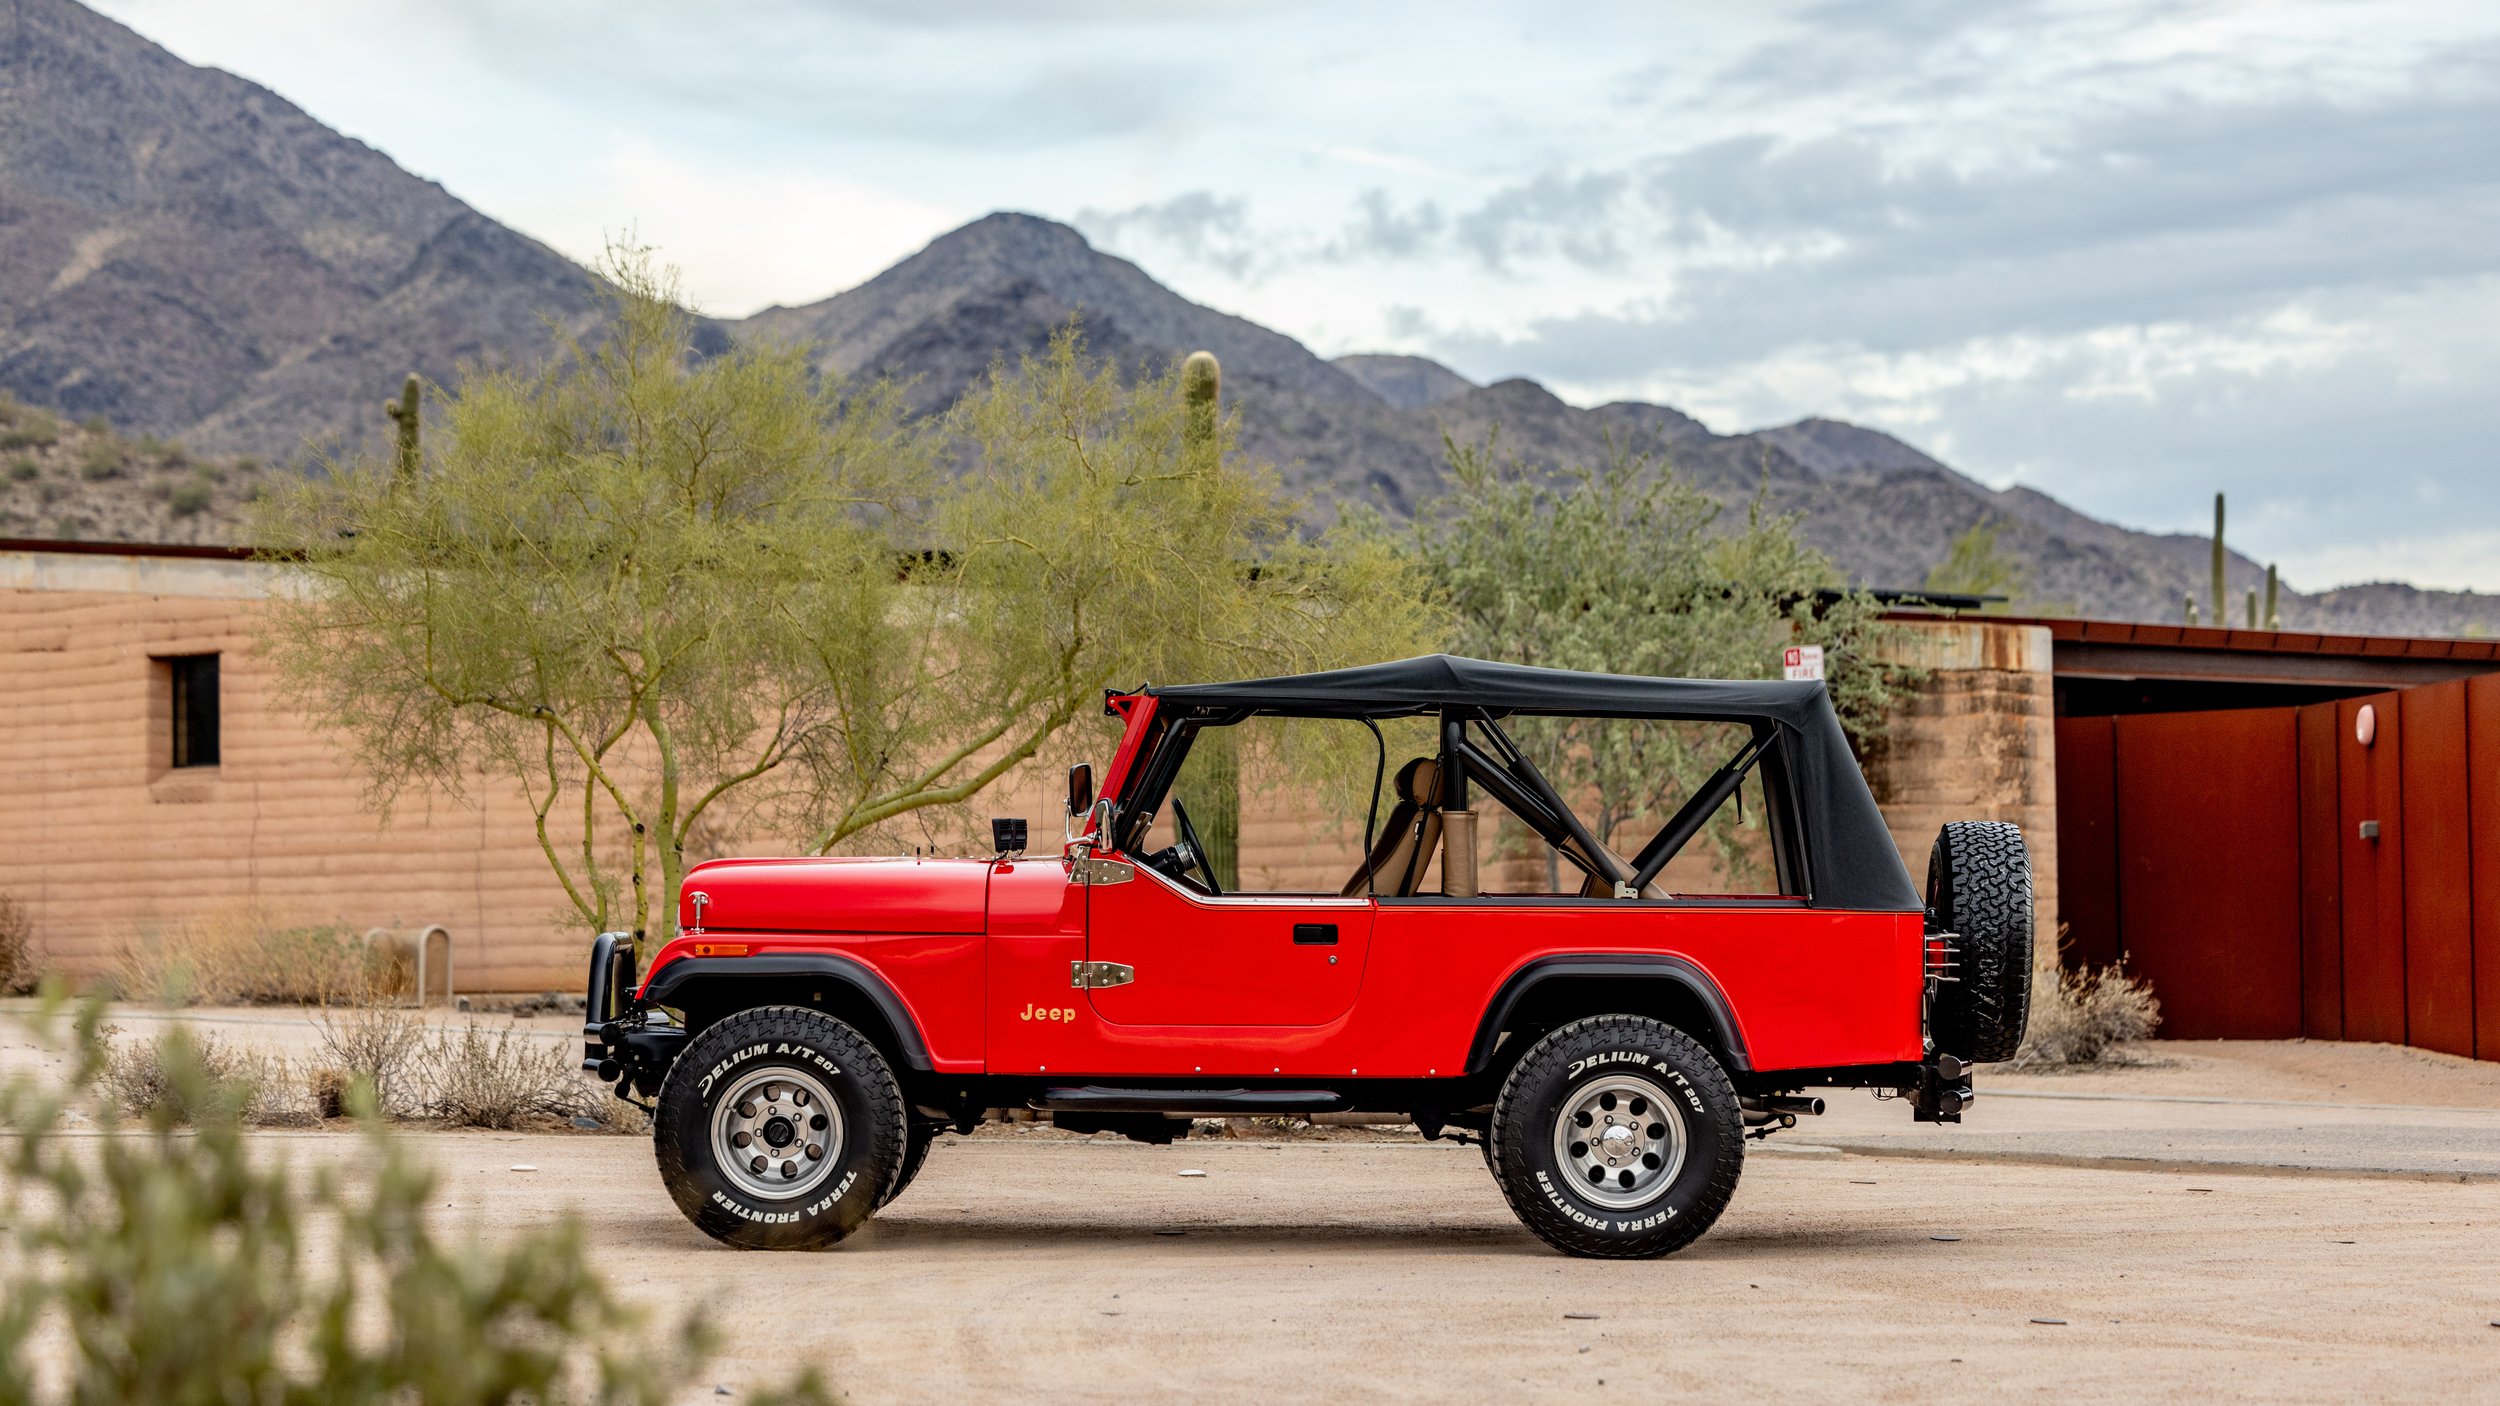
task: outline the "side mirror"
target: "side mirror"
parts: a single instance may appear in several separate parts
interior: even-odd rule
[[[1071,767],[1068,773],[1067,811],[1071,817],[1082,816],[1092,807],[1095,798],[1093,772],[1090,763],[1079,762]]]

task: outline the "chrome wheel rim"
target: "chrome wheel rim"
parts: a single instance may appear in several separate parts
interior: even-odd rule
[[[1679,1108],[1660,1086],[1648,1079],[1626,1075],[1608,1075],[1579,1088],[1566,1098],[1556,1118],[1553,1137],[1556,1162],[1577,1195],[1609,1210],[1641,1207],[1662,1194],[1680,1170],[1686,1155],[1686,1128]]]
[[[843,1148],[844,1126],[840,1108],[828,1087],[813,1075],[787,1066],[748,1072],[715,1104],[712,1119],[712,1148],[716,1166],[742,1194],[758,1200],[780,1201],[804,1196],[823,1184],[838,1163]]]

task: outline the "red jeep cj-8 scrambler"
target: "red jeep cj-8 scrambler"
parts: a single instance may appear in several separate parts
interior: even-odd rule
[[[2005,823],[1949,823],[1935,842],[1922,904],[1819,683],[1693,681],[1580,674],[1437,656],[1295,677],[1138,690],[1107,699],[1126,730],[1096,799],[1088,766],[1072,769],[1065,852],[1026,857],[1022,821],[999,821],[993,859],[726,859],[691,870],[680,897],[681,935],[657,952],[638,990],[629,940],[602,936],[590,963],[587,1067],[656,1103],[653,1134],[662,1177],[683,1211],[709,1235],[738,1246],[805,1249],[839,1242],[912,1181],[937,1133],[1012,1106],[1046,1112],[1058,1127],[1168,1143],[1200,1116],[1373,1112],[1410,1119],[1424,1136],[1478,1139],[1498,1185],[1528,1229],[1566,1253],[1624,1257],[1664,1255],[1703,1234],[1731,1198],[1745,1142],[1823,1106],[1808,1090],[1851,1086],[1898,1094],[1922,1121],[1956,1121],[1971,1100],[1970,1065],[2012,1055],[2027,1017],[2032,943],[2031,879],[2021,834]],[[1218,729],[1350,728],[1373,772],[1371,822],[1345,878],[1318,892],[1241,891],[1197,837],[1186,800],[1203,777]],[[1722,734],[1730,757],[1632,857],[1611,851],[1511,736],[1519,719]],[[1662,887],[1668,865],[1730,799],[1750,808],[1775,894],[1685,896]],[[1483,892],[1478,840],[1494,807],[1538,853],[1495,867],[1539,876],[1535,892]]]

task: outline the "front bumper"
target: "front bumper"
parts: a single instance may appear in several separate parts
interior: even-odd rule
[[[602,933],[593,944],[585,997],[585,1055],[581,1068],[616,1086],[619,1098],[636,1091],[646,1098],[656,1096],[665,1074],[687,1038],[687,1030],[671,1022],[666,1012],[646,1008],[633,997],[636,986],[635,954],[631,933]]]

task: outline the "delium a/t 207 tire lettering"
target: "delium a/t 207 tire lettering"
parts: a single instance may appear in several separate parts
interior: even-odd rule
[[[1691,1036],[1658,1020],[1605,1014],[1572,1022],[1544,1037],[1513,1067],[1494,1106],[1490,1157],[1498,1183],[1514,1211],[1532,1232],[1566,1254],[1603,1258],[1652,1258],[1678,1250],[1703,1234],[1726,1208],[1743,1165],[1743,1124],[1738,1098],[1720,1063]]]
[[[805,1249],[834,1245],[867,1220],[899,1177],[907,1147],[906,1109],[893,1072],[878,1050],[854,1028],[828,1015],[796,1007],[772,1006],[738,1011],[703,1030],[674,1063],[660,1094],[654,1125],[655,1152],[663,1180],[683,1213],[711,1237],[740,1248]]]

